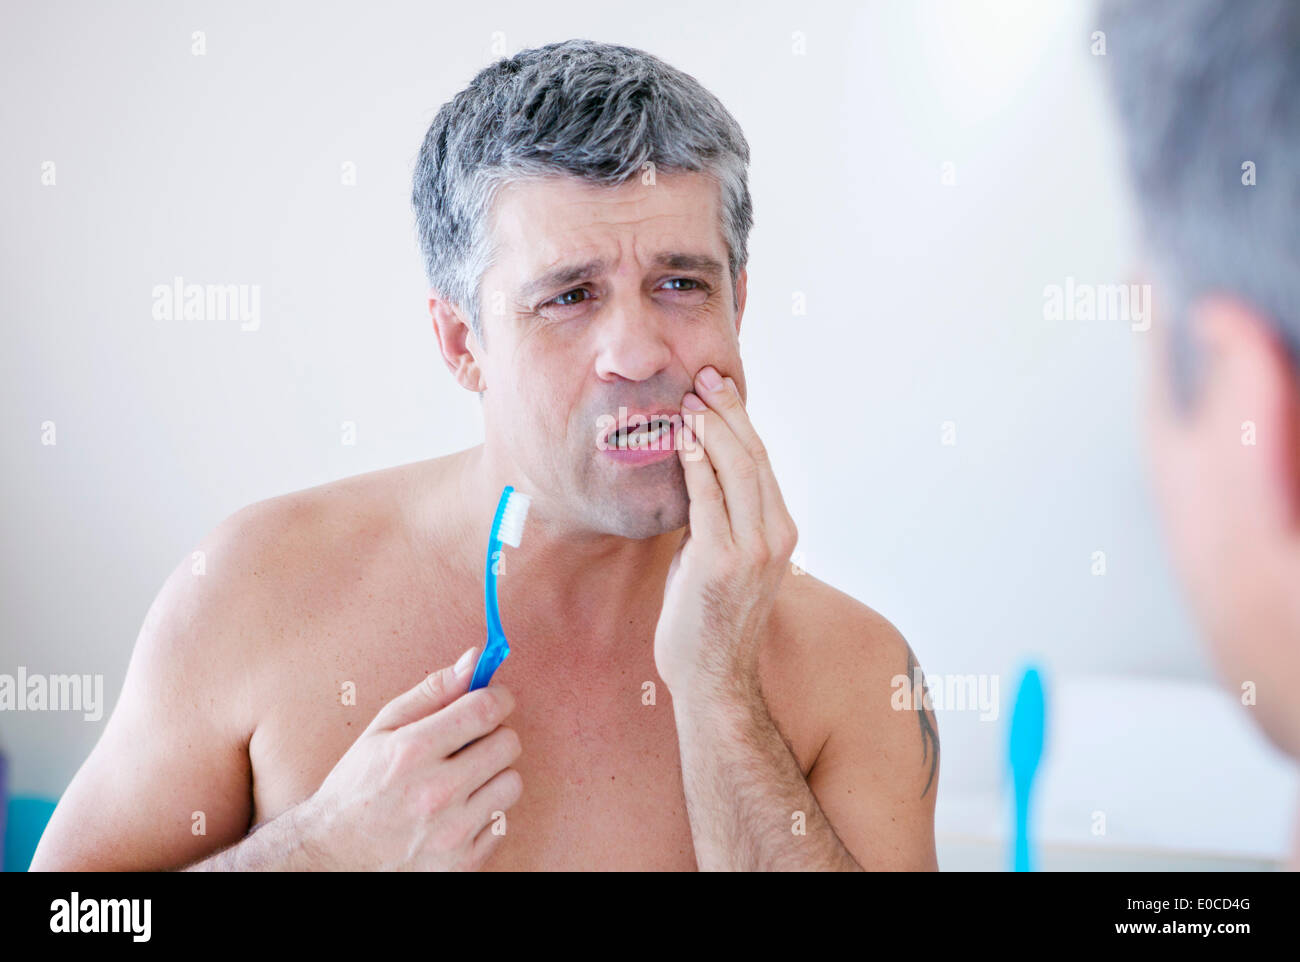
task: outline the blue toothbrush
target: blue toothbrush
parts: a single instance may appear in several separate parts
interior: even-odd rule
[[[1031,858],[1028,828],[1031,787],[1043,752],[1045,720],[1045,701],[1043,688],[1038,670],[1031,666],[1025,670],[1019,683],[1012,715],[1009,740],[1009,763],[1015,791],[1015,837],[1013,871],[1033,871],[1036,859]]]
[[[473,691],[487,685],[495,671],[511,651],[501,624],[498,605],[496,560],[501,554],[503,542],[517,548],[521,542],[524,523],[531,501],[530,497],[508,485],[502,490],[490,534],[486,565],[485,586],[485,600],[487,623],[487,640],[475,668],[469,690]]]

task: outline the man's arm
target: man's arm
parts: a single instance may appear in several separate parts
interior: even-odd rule
[[[209,570],[196,575],[188,559],[172,573],[149,611],[133,651],[119,700],[97,744],[62,796],[33,857],[32,870],[159,870],[177,868],[240,840],[247,831],[252,809],[248,744],[252,723],[247,689],[249,661],[226,640],[233,602],[231,579],[238,577],[229,562],[229,521],[204,543]]]
[[[698,867],[706,871],[857,871],[862,869],[834,831],[767,710],[756,683],[674,699],[674,709],[679,738],[683,780]]]
[[[322,868],[302,823],[306,819],[300,817],[305,803],[300,803],[271,820],[259,824],[240,842],[215,854],[186,866],[185,871],[314,871]]]
[[[863,867],[873,870],[937,871],[934,818],[940,775],[940,747],[937,720],[925,696],[925,679],[910,646],[889,622],[865,608],[840,638],[842,677],[833,697],[830,731],[807,780],[838,835]]]
[[[932,711],[894,710],[890,680],[911,672],[916,660],[894,627],[861,605],[859,612],[826,640],[826,664],[835,666],[836,683],[831,692],[830,731],[806,781],[789,747],[770,717],[755,679],[736,680],[674,699],[686,796],[699,867],[704,870],[937,870],[933,825],[938,776],[938,735]]]
[[[903,773],[903,712],[892,712],[881,680],[897,673],[880,671],[880,652],[906,648],[888,622],[847,596],[838,604],[819,592],[819,616],[772,622],[774,608],[798,535],[775,478],[770,457],[749,418],[737,382],[708,365],[697,372],[696,389],[683,398],[681,463],[690,499],[689,526],[669,566],[662,609],[655,633],[655,665],[672,692],[691,828],[701,868],[798,868],[831,870],[885,867],[935,868],[932,797],[908,798],[911,780]],[[814,681],[816,704],[805,697],[806,714],[832,721],[807,783],[763,705],[759,666],[766,626],[807,654],[792,667]],[[892,632],[895,644],[880,641]]]

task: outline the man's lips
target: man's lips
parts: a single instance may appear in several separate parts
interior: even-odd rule
[[[674,421],[669,420],[664,423],[664,427],[652,436],[638,432],[629,439],[624,447],[620,447],[615,439],[602,446],[601,458],[625,466],[638,466],[661,462],[667,459],[676,460],[679,443],[680,420]]]
[[[673,426],[681,424],[680,411],[672,408],[636,411],[630,411],[624,408],[620,408],[615,422],[603,431],[599,439],[601,446],[608,447],[617,447],[616,434],[625,427],[631,433],[636,430],[650,427],[657,421],[664,421]]]

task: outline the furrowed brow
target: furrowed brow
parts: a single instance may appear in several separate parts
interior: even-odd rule
[[[607,262],[598,259],[579,264],[562,265],[546,272],[523,285],[519,290],[517,295],[520,301],[526,302],[534,296],[554,288],[569,285],[588,277],[597,275],[607,270]]]
[[[548,271],[521,286],[516,295],[521,302],[526,302],[533,297],[549,290],[570,285],[605,272],[609,264],[601,258],[578,264],[562,265]],[[655,267],[698,273],[716,281],[724,274],[725,266],[712,256],[682,252],[661,252],[651,260]]]

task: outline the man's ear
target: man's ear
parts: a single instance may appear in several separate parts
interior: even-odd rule
[[[484,380],[479,361],[479,355],[482,349],[468,322],[464,319],[458,307],[442,296],[436,290],[430,289],[428,304],[440,350],[446,365],[460,385],[473,392],[482,392],[485,388]]]
[[[1300,379],[1285,342],[1269,319],[1243,300],[1229,296],[1209,296],[1193,305],[1192,322],[1206,356],[1203,384],[1206,419],[1204,428],[1215,435],[1206,439],[1225,459],[1229,496],[1254,504],[1255,510],[1240,512],[1262,526],[1261,535],[1300,534]]]
[[[736,313],[735,322],[737,335],[739,335],[746,299],[747,291],[747,268],[742,268],[738,277],[736,287]]]

